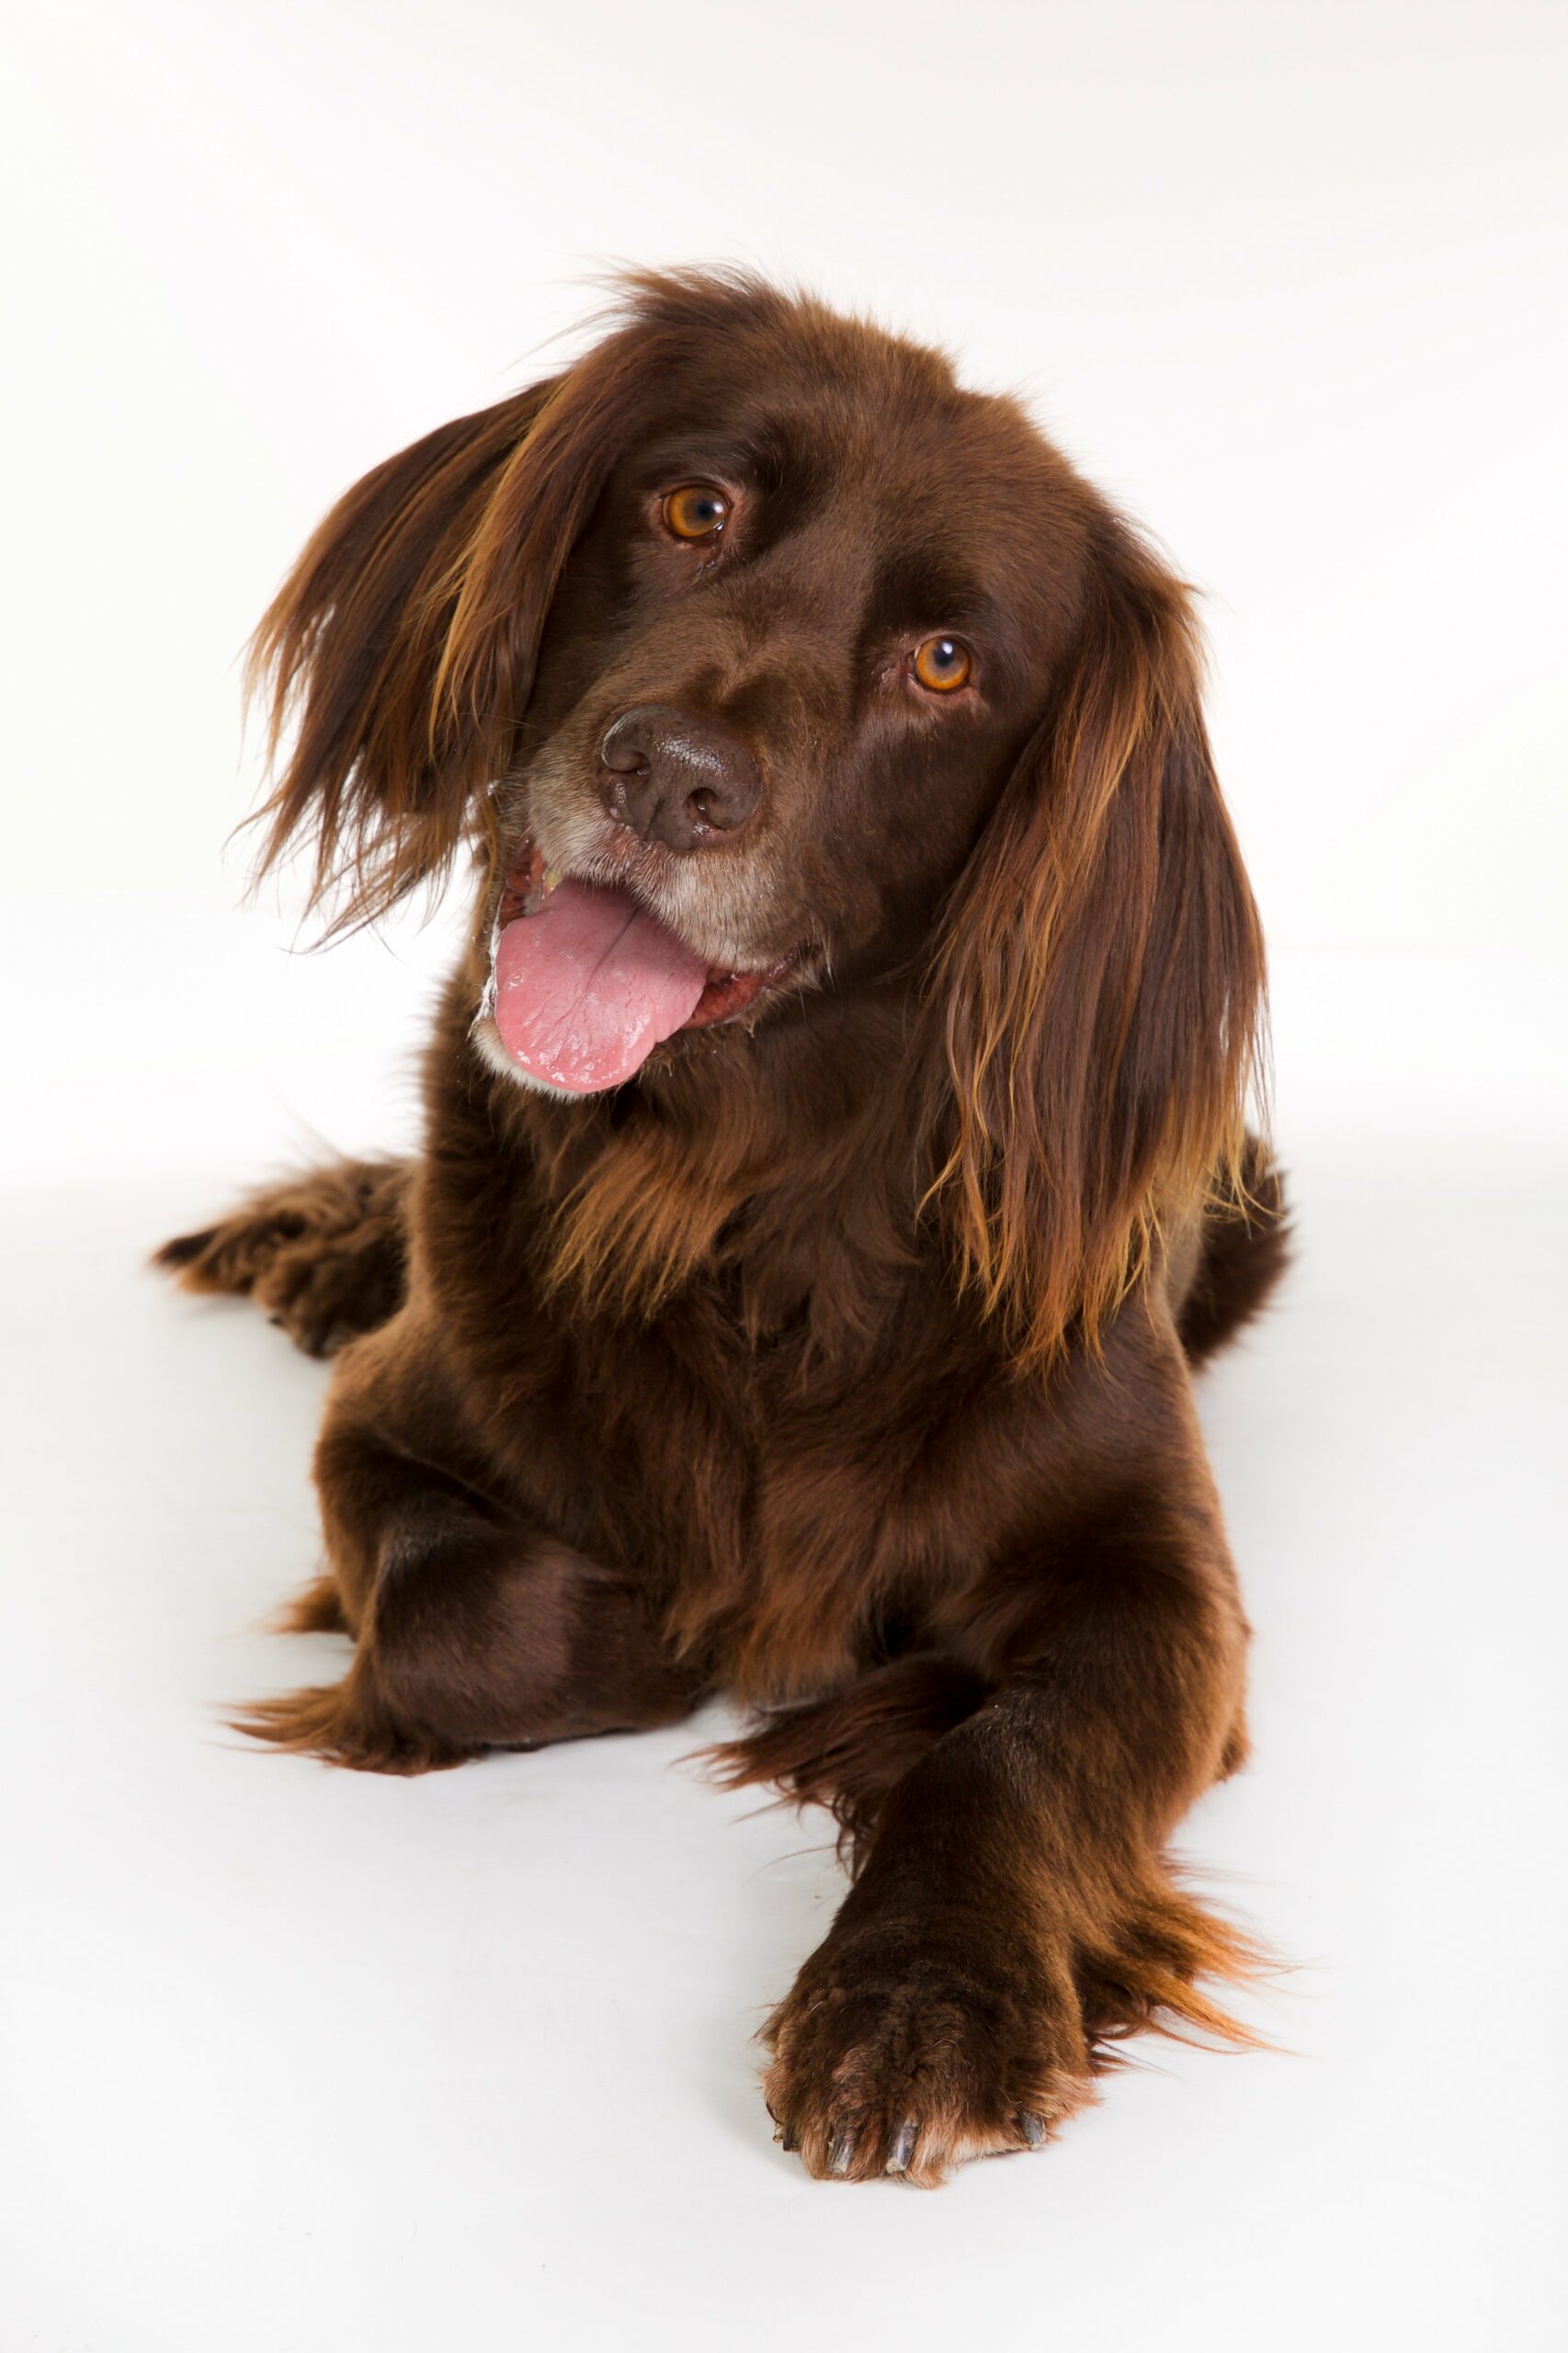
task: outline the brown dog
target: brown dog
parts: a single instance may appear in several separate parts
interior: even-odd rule
[[[260,628],[256,656],[293,745],[270,806],[270,858],[306,831],[342,921],[377,914],[472,846],[480,869],[472,931],[426,1056],[426,1148],[414,1164],[324,1168],[161,1253],[193,1289],[251,1292],[314,1350],[345,1339],[316,1461],[329,1566],[295,1617],[355,1637],[346,1680],[255,1710],[259,1736],[354,1767],[415,1773],[500,1747],[670,1722],[718,1689],[767,1712],[726,1768],[835,1808],[858,1870],[836,1922],[771,2020],[767,2106],[812,2173],[934,2181],[963,2158],[1034,2144],[1088,2097],[1109,2042],[1163,2014],[1239,2034],[1198,1983],[1246,1966],[1244,1943],[1171,1883],[1161,1846],[1196,1794],[1243,1759],[1245,1622],[1190,1399],[1189,1369],[1258,1304],[1283,1261],[1278,1180],[1242,1125],[1264,978],[1257,919],[1207,749],[1194,623],[1183,586],[1008,401],[960,391],[941,358],[745,278],[694,275],[639,278],[613,331],[566,373],[432,435],[367,476],[327,517]]]

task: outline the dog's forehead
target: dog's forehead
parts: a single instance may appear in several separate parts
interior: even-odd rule
[[[1043,574],[1073,569],[1083,540],[1085,492],[1073,470],[1015,401],[960,386],[944,358],[925,348],[857,331],[828,344],[777,340],[765,358],[749,343],[712,354],[667,386],[637,455],[637,471],[647,477],[707,468],[754,479],[761,489],[779,493],[803,529],[875,546],[896,570],[910,566],[937,577],[946,569],[1017,602]]]
[[[731,437],[819,479],[875,490],[930,486],[946,480],[972,494],[989,488],[1032,489],[1063,471],[1062,460],[1020,408],[1011,400],[962,387],[941,355],[866,331],[841,334],[826,345],[776,337],[767,347],[747,338],[703,356],[665,386],[659,422],[667,428]]]

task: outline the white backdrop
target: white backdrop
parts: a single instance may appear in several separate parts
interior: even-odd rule
[[[4,1135],[11,1426],[28,1430],[6,1554],[25,1628],[14,1715],[40,1795],[17,1825],[22,2055],[15,2347],[324,2345],[358,2312],[369,2343],[780,2343],[837,2323],[921,2346],[951,2322],[1071,2323],[1085,2345],[1371,2342],[1404,2323],[1427,2344],[1546,2346],[1553,2256],[1529,2220],[1559,2141],[1534,1989],[1559,1964],[1562,1905],[1541,1857],[1562,1787],[1546,1636],[1559,1590],[1561,1352],[1545,1296],[1562,1262],[1564,629],[1563,11],[1543,0],[1060,5],[445,0],[56,0],[6,11],[7,548],[1,936],[11,1079]],[[237,653],[324,505],[392,448],[551,366],[608,262],[747,260],[949,346],[973,382],[1023,390],[1070,451],[1161,536],[1208,597],[1218,753],[1275,949],[1280,1141],[1302,1204],[1302,1265],[1278,1316],[1210,1386],[1207,1409],[1260,1630],[1259,1766],[1206,1808],[1193,1847],[1245,1870],[1252,1917],[1321,1972],[1280,2032],[1315,2060],[1181,2063],[1176,2097],[1125,2086],[1047,2168],[985,2168],[938,2204],[812,2188],[758,2137],[744,2038],[834,1887],[813,1838],[669,1782],[658,1743],[501,1763],[412,1791],[234,1758],[210,1739],[210,1704],[296,1670],[244,1626],[311,1565],[303,1465],[320,1380],[247,1325],[176,1306],[134,1274],[142,1245],[320,1135],[349,1148],[412,1134],[411,1063],[449,918],[299,956],[288,896],[240,911],[244,850],[222,850],[257,781],[238,749]],[[582,1998],[588,1922],[641,1964]],[[308,1949],[324,1911],[323,1969],[342,2031],[317,2031]],[[749,1870],[772,1871],[767,1928],[738,1926]],[[130,1820],[162,1859],[134,1887],[123,1865]],[[362,1868],[369,1927],[331,1908]],[[247,2045],[223,1988],[262,2022]]]

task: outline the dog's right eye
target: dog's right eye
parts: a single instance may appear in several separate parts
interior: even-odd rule
[[[682,485],[665,494],[660,510],[665,526],[675,538],[688,543],[715,540],[721,535],[731,515],[731,502],[725,494],[710,484],[699,483]]]

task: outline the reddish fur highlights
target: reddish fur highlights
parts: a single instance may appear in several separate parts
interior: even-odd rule
[[[1278,1965],[1263,1945],[1210,1910],[1162,1872],[1126,1901],[1114,1939],[1087,1946],[1079,1958],[1078,1973],[1086,2027],[1096,2046],[1116,2042],[1148,2029],[1183,2040],[1183,2029],[1245,2049],[1268,2049],[1268,2040],[1233,2016],[1202,1992],[1205,1980],[1249,1987]],[[1113,2053],[1096,2052],[1098,2068],[1115,2063]]]
[[[1177,1329],[1188,1363],[1198,1368],[1260,1313],[1284,1272],[1290,1256],[1290,1229],[1281,1176],[1256,1139],[1248,1139],[1235,1188],[1208,1203],[1202,1221],[1200,1247],[1193,1278],[1181,1305]]]
[[[764,2095],[787,2145],[801,2152],[812,2171],[859,2180],[896,2169],[915,2187],[937,2187],[964,2161],[1038,2146],[1097,2096],[1097,2080],[1126,2063],[1121,2043],[1140,2031],[1254,2051],[1272,2046],[1203,1991],[1206,1980],[1248,1986],[1275,1964],[1264,1949],[1175,1886],[1164,1872],[1149,1871],[1142,1887],[1122,1896],[1111,1936],[1085,1927],[1025,1953],[994,1954],[982,1970],[961,1943],[927,1938],[916,1973],[893,1946],[850,1938],[832,1967],[825,1947],[766,2024],[760,2039],[772,2055]],[[805,2125],[783,2121],[800,2108],[799,2084],[832,2069],[832,2089]]]
[[[324,1574],[314,1579],[279,1610],[273,1620],[273,1631],[282,1633],[347,1633],[351,1631],[335,1579]]]
[[[449,1768],[481,1753],[398,1726],[365,1690],[361,1680],[352,1677],[343,1685],[303,1688],[287,1697],[255,1702],[228,1718],[230,1728],[285,1752],[315,1756],[330,1764],[404,1776]]]
[[[933,1655],[910,1657],[884,1665],[817,1702],[768,1713],[752,1733],[705,1751],[714,1779],[724,1788],[772,1783],[798,1805],[820,1804],[829,1810],[839,1827],[839,1854],[850,1870],[873,1836],[887,1795],[935,1743],[983,1702],[991,1688],[982,1677],[953,1661]]]
[[[386,1320],[397,1307],[404,1290],[407,1167],[403,1164],[346,1160],[259,1189],[222,1223],[174,1239],[156,1252],[154,1261],[193,1293],[251,1296],[309,1355],[329,1355],[347,1339]]]
[[[264,620],[255,649],[279,756],[266,855],[312,843],[317,898],[358,922],[474,855],[472,922],[429,1040],[424,1148],[411,1163],[342,1163],[269,1188],[159,1256],[188,1289],[251,1295],[312,1351],[341,1347],[315,1463],[328,1560],[286,1622],[354,1637],[345,1680],[244,1711],[242,1727],[278,1748],[392,1774],[438,1769],[483,1750],[674,1722],[716,1689],[763,1711],[715,1768],[832,1811],[855,1874],[840,1915],[772,2018],[767,2094],[785,2140],[818,2175],[935,2181],[967,2156],[1035,2146],[1087,2099],[1122,2038],[1148,2027],[1249,2041],[1209,1991],[1254,1969],[1253,1948],[1175,1884],[1165,1857],[1186,1808],[1244,1758],[1245,1618],[1190,1394],[1190,1370],[1263,1303],[1286,1255],[1280,1179],[1244,1123],[1262,1055],[1265,971],[1259,926],[1203,726],[1201,659],[1190,592],[1012,403],[965,392],[941,357],[739,275],[639,278],[599,344],[558,377],[440,429],[368,475],[326,518]],[[525,1089],[492,1017],[493,936],[527,904],[510,880],[552,871],[629,893],[713,975],[742,975],[744,1013],[666,1038],[623,1085],[571,1098]],[[672,745],[691,720],[750,777],[742,815],[719,826]],[[664,732],[639,802],[606,750],[624,719],[653,709]],[[661,522],[676,487],[720,494],[722,538],[690,546]],[[961,684],[932,694],[916,656],[934,632],[962,645]]]

